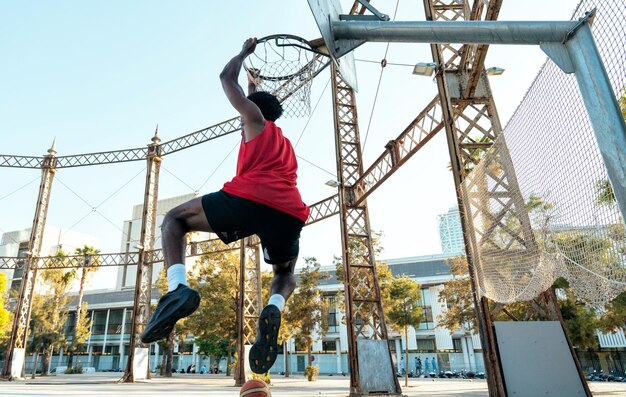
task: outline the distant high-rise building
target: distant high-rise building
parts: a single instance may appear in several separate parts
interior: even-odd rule
[[[456,207],[451,207],[446,214],[441,214],[437,216],[438,227],[440,236],[442,253],[445,254],[458,254],[462,255],[465,254],[463,234],[459,209]]]

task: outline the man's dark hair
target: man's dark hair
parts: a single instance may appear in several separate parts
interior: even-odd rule
[[[275,121],[282,115],[283,111],[282,106],[277,97],[265,91],[259,91],[248,95],[247,98],[257,105],[261,111],[263,115],[266,120]]]

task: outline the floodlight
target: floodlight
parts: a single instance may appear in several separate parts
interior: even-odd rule
[[[505,70],[504,68],[494,67],[489,67],[491,68],[487,68],[486,71],[487,75],[493,76],[497,75],[501,75],[503,74]]]
[[[431,76],[439,66],[438,63],[432,62],[427,63],[421,62],[416,64],[414,68],[412,73],[415,75]]]
[[[329,180],[324,184],[330,187],[336,188],[340,186],[342,184],[338,181],[334,180]]]

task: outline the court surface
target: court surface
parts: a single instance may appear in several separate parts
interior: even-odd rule
[[[0,382],[0,396],[129,396],[216,396],[239,397],[238,388],[233,386],[233,380],[223,375],[176,374],[171,378],[156,377],[149,381],[130,384],[115,384],[120,374],[104,373],[84,375],[63,375],[9,382],[5,381]],[[349,378],[341,376],[320,376],[316,382],[309,382],[301,375],[294,375],[289,378],[278,376],[272,377],[272,397],[348,396]],[[442,397],[447,396],[488,397],[487,386],[485,380],[445,379],[417,379],[409,378],[409,387],[401,387],[405,396],[425,396]],[[591,382],[590,386],[594,396],[626,396],[626,383]],[[403,378],[400,385],[404,384]]]

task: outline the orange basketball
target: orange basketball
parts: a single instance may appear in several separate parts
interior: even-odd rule
[[[270,389],[268,385],[264,381],[260,379],[251,379],[246,382],[240,389],[240,397],[270,397],[271,395]]]

